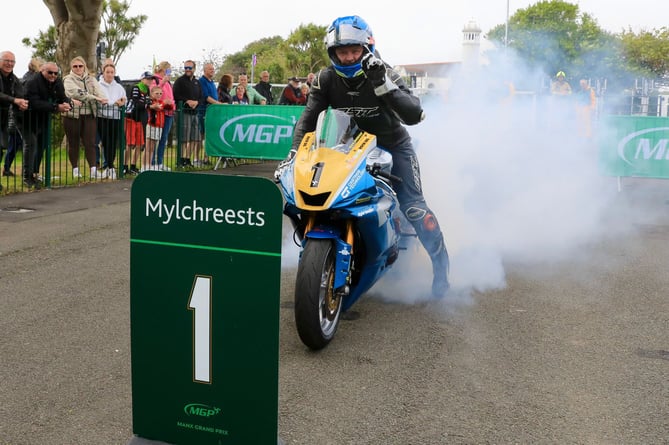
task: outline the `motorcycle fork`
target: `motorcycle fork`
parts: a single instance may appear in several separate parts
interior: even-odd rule
[[[346,243],[350,245],[351,247],[351,255],[355,254],[354,253],[354,244],[353,246],[354,238],[353,224],[352,220],[347,220],[345,226],[345,235],[344,235]]]
[[[344,238],[345,242],[351,246],[351,254],[353,254],[354,232],[352,219],[345,222],[345,229]],[[301,237],[303,237],[310,232],[314,225],[315,221],[315,215],[310,214],[306,219],[304,230]]]

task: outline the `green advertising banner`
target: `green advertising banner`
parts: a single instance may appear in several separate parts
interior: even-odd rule
[[[131,247],[130,256],[132,395],[133,433],[140,438],[175,444],[276,444],[278,425],[278,349],[282,197],[276,185],[266,178],[181,173],[143,172],[133,183],[131,201]]]
[[[242,158],[274,160],[283,160],[291,149],[293,129],[305,106],[281,105],[238,105],[214,104],[207,108],[205,119],[205,126],[206,152],[208,156],[217,157]]]
[[[669,178],[669,119],[665,117],[625,116],[605,116],[599,126],[603,131],[600,139],[599,152],[600,167],[604,174],[614,176],[631,176],[661,178]]]

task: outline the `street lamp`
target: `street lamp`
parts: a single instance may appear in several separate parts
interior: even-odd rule
[[[506,5],[506,15],[505,30],[504,47],[506,48],[508,45],[508,38],[509,18],[509,0],[507,0]]]

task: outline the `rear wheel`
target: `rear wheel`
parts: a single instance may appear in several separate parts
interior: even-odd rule
[[[298,267],[295,289],[295,318],[298,334],[303,343],[311,349],[316,350],[322,349],[332,340],[339,324],[342,304],[341,296],[334,292],[335,264],[336,253],[333,247],[333,241],[326,239],[308,239],[301,257]]]

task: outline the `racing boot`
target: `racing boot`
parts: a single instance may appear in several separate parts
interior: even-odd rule
[[[417,235],[430,257],[432,262],[433,269],[432,298],[443,298],[446,294],[450,286],[448,281],[449,259],[443,236],[437,220],[435,216],[423,201],[415,203],[404,210],[404,214],[415,230]]]
[[[442,243],[442,247],[436,255],[431,256],[433,272],[432,293],[432,297],[436,299],[444,298],[450,287],[448,279],[449,265],[449,259],[447,251],[444,245]]]

